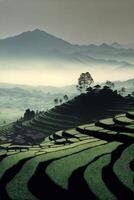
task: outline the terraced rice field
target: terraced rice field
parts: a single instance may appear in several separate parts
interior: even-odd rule
[[[134,112],[128,112],[130,113],[115,116],[112,118],[103,119],[92,124],[86,124],[70,129],[56,132],[45,138],[43,142],[38,145],[15,145],[8,143],[0,145],[0,200],[6,200],[10,199],[15,200],[33,200],[42,199],[40,200],[49,199],[71,199],[75,197],[86,200],[93,199],[112,200],[121,199],[134,200]]]
[[[27,121],[23,120],[18,123],[14,123],[13,127],[8,128],[10,129],[8,130],[4,128],[0,127],[0,142],[4,143],[3,131],[5,131],[5,136],[12,132],[9,130],[11,130],[11,128],[15,131],[13,131],[13,136],[11,133],[11,137],[10,139],[10,134],[9,135],[9,139],[7,136],[7,141],[5,142],[11,141],[9,140],[13,139],[14,143],[19,144],[32,144],[34,143],[39,144],[44,138],[45,137],[55,132],[60,130],[64,130],[75,127],[76,125],[80,124],[80,119],[77,117],[72,115],[60,113],[57,112],[55,107],[54,112],[52,108],[50,111],[46,112],[42,112],[36,116],[32,119]]]
[[[132,102],[123,99],[117,95],[117,97],[111,90],[110,94],[112,99],[108,101],[109,97],[109,93],[105,97],[103,102],[102,100],[103,94],[100,90],[100,95],[95,93],[94,92],[90,94],[80,95],[71,100],[67,102],[57,106],[45,112],[46,111],[39,112],[33,119],[29,120],[22,118],[15,122],[9,125],[0,126],[0,143],[8,143],[10,142],[14,144],[22,144],[26,145],[39,144],[45,139],[43,138],[58,131],[63,130],[63,131],[78,126],[82,124],[94,122],[97,120],[105,117],[106,118],[113,115],[128,111],[133,109]],[[127,125],[129,126],[128,121],[126,121]],[[100,102],[98,105],[98,98]],[[107,104],[104,104],[104,100],[105,102]],[[129,129],[132,127],[128,127]],[[118,116],[117,119],[118,121]],[[120,123],[122,122],[117,122]]]
[[[3,142],[7,140],[8,136],[9,137],[8,141],[11,141],[10,137],[12,136],[13,128],[12,123],[8,124],[2,125],[0,127],[0,142],[3,141]]]
[[[17,144],[30,144],[37,143],[39,144],[44,138],[45,137],[59,130],[64,130],[75,126],[80,123],[78,118],[64,114],[57,113],[56,111],[51,110],[48,112],[42,112],[37,116],[34,119],[26,121],[23,121],[19,123],[14,123],[1,126],[0,127],[0,143],[8,142],[12,142],[12,140]]]

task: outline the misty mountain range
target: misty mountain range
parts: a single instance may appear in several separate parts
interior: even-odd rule
[[[96,63],[101,64],[116,65],[120,67],[126,67],[133,68],[134,66],[134,49],[126,48],[121,45],[117,43],[114,43],[110,45],[104,43],[100,45],[91,44],[89,45],[74,45],[67,42],[52,35],[47,33],[47,32],[37,29],[33,31],[28,31],[20,34],[16,36],[0,40],[0,59],[4,58],[27,59],[33,59],[52,60],[60,60],[69,62],[73,62],[86,64],[91,63],[98,64]]]

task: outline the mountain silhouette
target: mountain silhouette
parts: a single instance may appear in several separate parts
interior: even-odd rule
[[[0,40],[0,58],[14,58],[19,59],[30,58],[28,59],[34,58],[49,59],[47,60],[54,59],[74,62],[83,63],[97,63],[117,65],[124,67],[126,66],[129,67],[133,67],[133,64],[132,64],[127,61],[128,57],[133,58],[134,56],[134,49],[118,48],[120,44],[114,43],[110,45],[105,43],[98,45],[93,44],[87,45],[75,45],[65,41],[44,31],[37,29],[36,29],[32,31],[27,31],[20,34],[19,35]]]

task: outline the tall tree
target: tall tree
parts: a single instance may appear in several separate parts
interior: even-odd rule
[[[88,72],[84,73],[82,73],[79,78],[78,81],[78,85],[76,87],[81,93],[86,92],[88,87],[90,87],[90,86],[94,81],[90,73]]]

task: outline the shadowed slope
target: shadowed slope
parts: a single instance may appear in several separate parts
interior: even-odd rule
[[[13,140],[13,143],[22,144],[38,144],[47,136],[55,132],[60,130],[64,130],[75,127],[82,124],[94,122],[102,118],[121,113],[127,110],[132,110],[133,106],[132,105],[133,101],[131,99],[127,99],[122,97],[115,92],[109,89],[102,89],[98,90],[94,88],[92,91],[85,94],[82,94],[67,102],[57,106],[53,108],[46,112],[39,112],[34,118],[30,120],[22,119],[17,122],[13,124],[13,128],[12,135],[7,134],[7,140]],[[131,128],[125,127],[126,129],[131,131]]]

